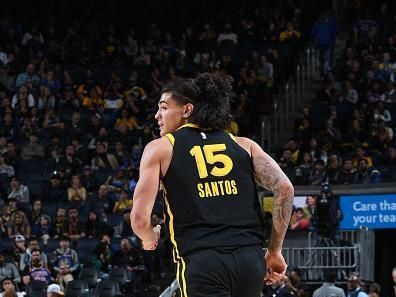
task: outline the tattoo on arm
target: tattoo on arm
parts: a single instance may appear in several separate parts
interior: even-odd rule
[[[274,195],[274,203],[272,215],[273,217],[273,225],[270,243],[270,248],[274,250],[281,248],[283,243],[284,237],[290,221],[292,210],[294,194],[293,187],[290,187],[290,181],[277,164],[276,162],[269,157],[258,157],[253,160],[254,169],[256,181],[265,188],[272,191]],[[286,185],[288,186],[281,186]]]

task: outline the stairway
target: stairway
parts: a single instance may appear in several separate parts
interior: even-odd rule
[[[261,140],[261,144],[265,150],[274,155],[280,151],[285,143],[290,139],[293,138],[294,122],[302,108],[306,106],[310,106],[317,93],[321,86],[321,81],[319,75],[319,59],[317,50],[314,47],[310,46],[305,48],[301,54],[300,62],[296,67],[295,73],[281,90],[279,95],[274,100],[274,113],[262,123]],[[341,55],[344,50],[348,36],[348,32],[342,32],[337,36],[334,52],[335,62]]]

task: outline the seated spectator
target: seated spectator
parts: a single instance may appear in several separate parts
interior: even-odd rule
[[[16,86],[19,87],[24,84],[25,84],[27,79],[30,78],[35,84],[39,82],[40,79],[38,75],[35,74],[35,69],[34,64],[28,64],[25,72],[19,73],[16,79]]]
[[[227,23],[224,27],[224,31],[218,35],[217,41],[218,45],[225,45],[229,44],[236,45],[238,42],[238,35],[232,31],[232,27],[231,24]]]
[[[73,275],[75,275],[80,267],[78,256],[76,251],[70,248],[70,239],[66,236],[61,238],[59,243],[60,247],[55,250],[52,254],[51,261],[54,270],[57,274],[56,280],[64,289],[69,281],[73,280]]]
[[[51,174],[50,181],[50,182],[47,189],[46,188],[45,201],[48,203],[57,203],[67,201],[66,195],[66,191],[62,183],[62,178],[59,171],[55,171]]]
[[[10,297],[8,296],[17,297],[24,297],[25,295],[25,293],[23,292],[19,292],[18,289],[17,285],[13,279],[9,278],[5,278],[2,282],[2,286],[1,287],[3,291],[0,293],[0,297]]]
[[[32,262],[32,250],[37,249],[41,248],[40,247],[38,239],[31,239],[26,250],[24,254],[22,254],[20,259],[19,266],[19,270],[22,271],[24,270],[26,266],[30,265]],[[41,252],[41,259],[43,263],[47,264],[48,262],[48,260],[47,255],[43,252]]]
[[[8,205],[4,205],[1,210],[0,213],[0,238],[4,237],[2,236],[7,236],[7,228],[10,223],[11,218],[12,214],[9,206]]]
[[[107,179],[106,184],[108,187],[110,189],[117,192],[121,191],[123,189],[127,189],[128,187],[128,183],[127,172],[128,174],[127,168],[122,167],[117,170],[117,172],[112,176]]]
[[[321,159],[319,159],[314,162],[314,168],[311,173],[308,179],[309,184],[314,185],[320,185],[324,180],[326,172],[325,169],[325,164],[323,160]]]
[[[73,175],[77,174],[78,170],[83,162],[80,159],[75,156],[75,150],[73,146],[74,145],[69,145],[66,147],[65,154],[63,157],[59,158],[59,162],[57,165],[56,169],[60,169],[58,168],[61,167],[65,170],[65,173],[67,177],[71,177]]]
[[[114,127],[117,129],[120,125],[125,125],[128,130],[132,130],[137,128],[138,126],[138,124],[136,118],[130,115],[130,113],[128,109],[123,108],[121,111],[120,117],[116,120]]]
[[[330,154],[328,161],[326,172],[326,178],[330,184],[338,184],[339,182],[339,178],[341,166],[341,159],[338,155],[338,154],[334,152]]]
[[[82,237],[85,237],[86,233],[85,232],[85,224],[80,220],[79,216],[79,212],[77,208],[73,207],[71,207],[68,212],[69,214],[69,218],[66,224],[66,233],[67,235],[73,243],[75,245],[77,245],[77,241]]]
[[[18,107],[21,105],[22,101],[25,101],[26,102],[28,107],[31,108],[35,105],[35,103],[34,96],[30,93],[27,86],[25,85],[21,85],[18,90],[16,94],[12,97],[11,106],[14,110],[19,108]]]
[[[24,212],[20,211],[16,211],[12,216],[9,224],[7,228],[8,238],[13,239],[18,235],[22,235],[26,238],[30,238],[31,234],[31,228],[27,218]]]
[[[369,167],[373,166],[373,161],[371,157],[366,154],[366,150],[361,146],[360,146],[356,148],[354,155],[352,159],[353,166],[357,166],[361,159],[363,159],[367,162],[367,166]]]
[[[141,250],[133,246],[128,238],[122,238],[120,245],[120,250],[116,251],[112,259],[112,263],[113,267],[122,267],[128,270],[128,279],[137,284],[141,282],[142,277],[145,270],[144,259]]]
[[[94,158],[92,160],[92,168],[96,170],[101,168],[110,169],[116,169],[119,165],[117,160],[113,154],[107,152],[107,148],[106,147],[103,143],[98,143],[96,147],[96,154]]]
[[[53,236],[52,232],[51,219],[48,215],[42,215],[40,218],[39,223],[35,225],[32,229],[32,237],[39,239],[41,239],[44,245],[47,245],[48,240]]]
[[[130,227],[131,225],[130,216],[130,210],[124,210],[123,214],[122,215],[122,220],[119,224],[119,225],[115,227],[114,236],[116,238],[122,238],[131,237],[135,235]]]
[[[9,256],[10,255],[18,269],[18,271],[20,267],[21,257],[26,251],[25,239],[23,235],[18,235],[15,239],[14,244],[15,245],[11,246],[8,252]]]
[[[133,209],[132,208],[132,206],[133,202],[127,190],[122,190],[119,195],[118,201],[115,202],[113,210],[113,213],[122,215],[121,214],[125,212],[124,211]]]
[[[0,282],[7,278],[13,280],[13,282],[17,283],[21,283],[21,278],[17,268],[14,263],[10,263],[5,261],[6,254],[4,251],[0,251]]]
[[[113,200],[110,196],[108,188],[108,186],[104,184],[99,187],[97,194],[92,197],[89,202],[88,209],[94,210],[98,215],[99,216],[104,219],[106,218],[106,214],[108,214],[112,213],[113,208],[114,204]]]
[[[104,279],[108,278],[110,271],[109,267],[111,266],[112,260],[112,251],[111,253],[110,245],[103,242],[99,242],[99,243],[95,249],[94,253],[91,257],[90,264],[99,271],[99,278]]]
[[[38,141],[38,136],[33,134],[29,137],[29,143],[23,146],[21,152],[21,156],[23,160],[41,159],[45,157],[45,153],[43,145],[41,145]]]
[[[42,261],[41,250],[37,248],[33,248],[31,252],[32,258],[31,264],[26,266],[23,270],[23,282],[26,287],[32,280],[41,281],[46,282],[44,283],[49,284],[53,279],[51,271],[49,267],[46,263]]]
[[[301,159],[298,166],[296,169],[296,183],[300,185],[303,185],[308,184],[308,180],[311,172],[313,169],[313,165],[312,158],[309,152],[304,152],[302,155],[302,161]]]
[[[89,238],[99,238],[101,234],[106,233],[107,229],[108,229],[106,224],[102,221],[99,218],[97,214],[93,209],[89,213],[87,222],[86,223],[86,237]]]
[[[351,159],[344,159],[342,167],[340,172],[339,181],[340,184],[353,184],[356,180],[356,176],[357,172],[355,166],[354,168],[353,163]]]
[[[37,199],[33,202],[33,206],[32,210],[30,214],[30,220],[32,228],[33,228],[40,223],[40,219],[43,214],[43,208],[42,201]]]
[[[71,185],[68,189],[68,201],[76,205],[84,205],[87,198],[87,195],[85,187],[81,184],[80,177],[79,175],[74,175],[72,178]]]
[[[81,178],[81,182],[84,187],[85,187],[88,194],[93,194],[93,193],[98,187],[98,182],[94,175],[92,168],[90,165],[85,165],[83,168],[83,172],[80,178]]]
[[[30,196],[28,187],[22,184],[21,183],[19,179],[15,176],[11,178],[10,185],[11,192],[9,192],[8,197],[8,199],[13,198],[15,198],[17,202],[18,208],[25,210],[29,210],[30,208]]]
[[[3,153],[0,153],[0,187],[5,190],[3,190],[0,190],[0,194],[4,195],[4,197],[6,193],[5,189],[8,185],[8,183],[9,179],[15,175],[15,171],[13,167],[14,166],[9,165],[5,163],[5,159]]]
[[[57,210],[57,213],[52,223],[52,227],[54,238],[60,238],[64,236],[67,232],[67,225],[66,212],[66,208],[63,206],[59,206]]]

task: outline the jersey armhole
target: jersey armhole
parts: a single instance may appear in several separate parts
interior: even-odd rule
[[[170,133],[168,133],[164,136],[166,136],[172,145],[174,145],[175,139],[175,137]]]
[[[228,133],[231,139],[237,143],[238,143],[234,135],[230,133]]]

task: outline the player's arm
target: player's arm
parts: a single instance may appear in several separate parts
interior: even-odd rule
[[[161,153],[159,144],[160,144],[159,140],[154,140],[147,145],[143,153],[140,165],[140,176],[134,192],[133,201],[133,205],[130,216],[131,218],[131,225],[134,232],[142,241],[144,249],[155,249],[159,235],[159,230],[153,229],[151,222],[151,215],[158,191],[159,187],[161,164]]]
[[[294,194],[294,190],[293,186],[288,178],[284,173],[276,162],[267,154],[263,150],[257,143],[251,141],[251,154],[254,170],[254,175],[257,182],[258,183],[265,188],[273,192],[274,196],[274,203],[272,215],[273,221],[272,231],[270,243],[268,247],[269,251],[281,251],[285,235],[289,225],[292,212]]]
[[[250,139],[237,137],[237,142],[251,155],[255,180],[263,187],[273,192],[274,196],[274,203],[272,215],[273,220],[271,236],[266,256],[267,273],[265,279],[267,284],[271,284],[284,277],[287,266],[281,252],[285,235],[291,218],[294,195],[294,189],[290,181],[278,165],[269,155],[265,153],[259,145]]]

